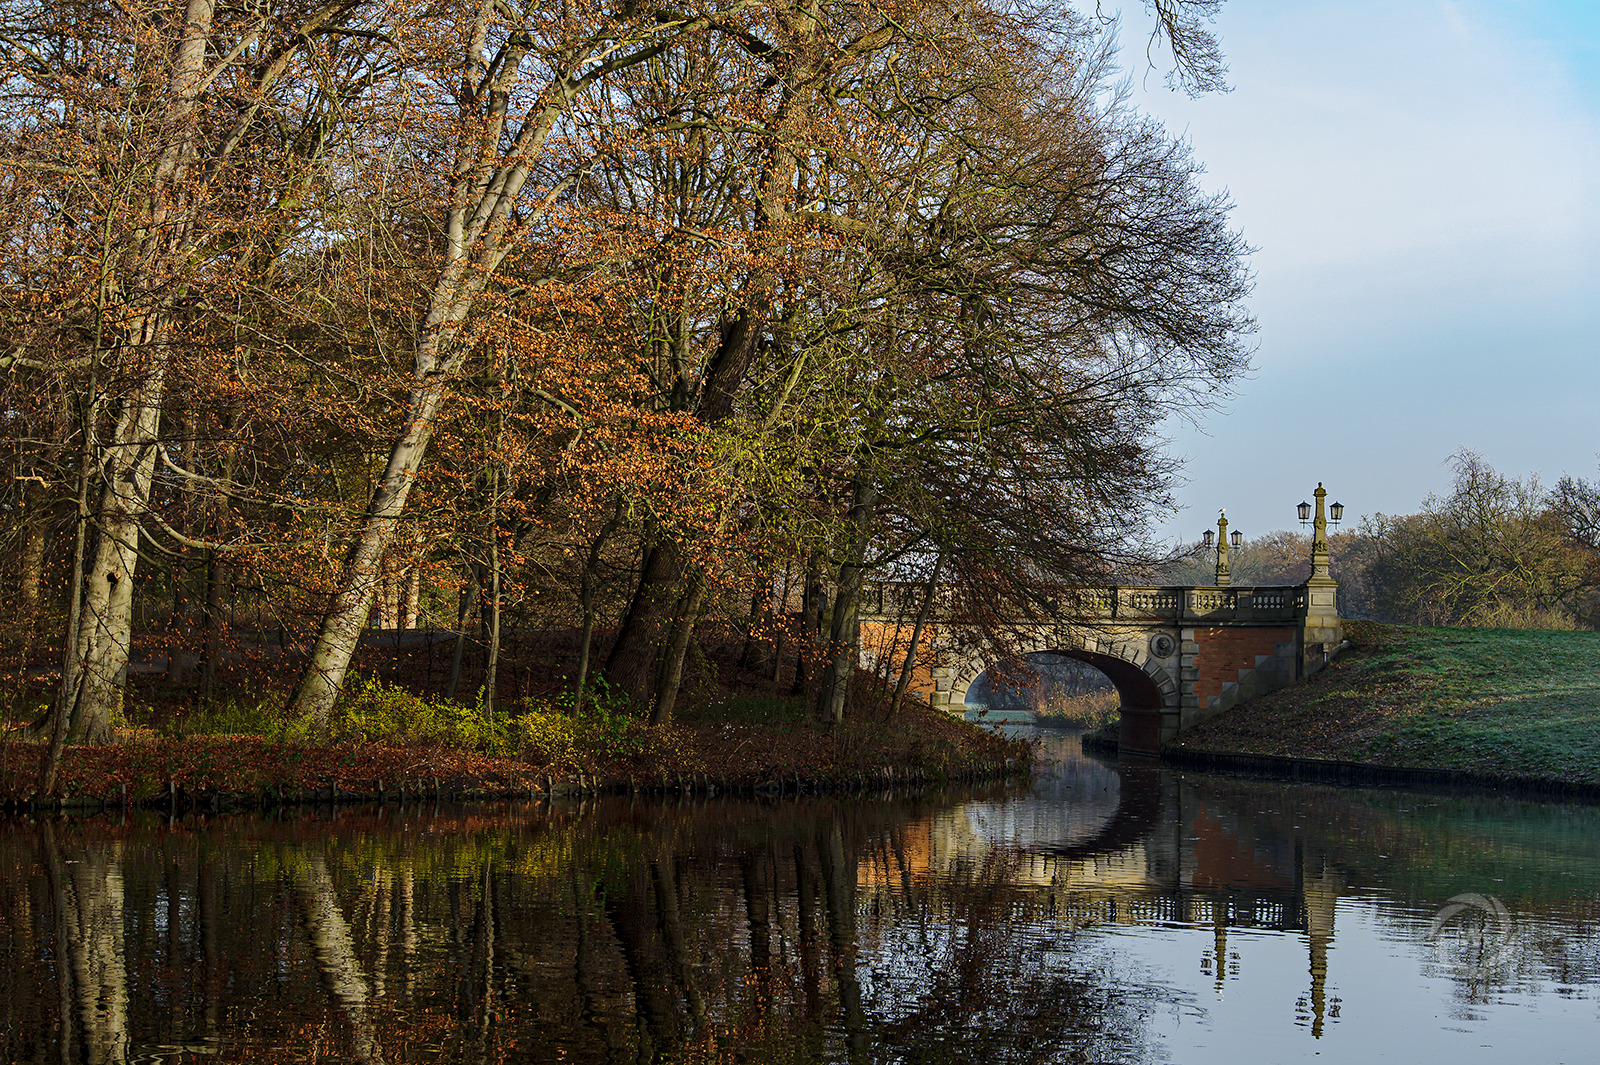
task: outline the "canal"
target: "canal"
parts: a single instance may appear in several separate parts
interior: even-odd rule
[[[1507,799],[1294,785],[1094,761],[1059,734],[1041,741],[1041,775],[1031,787],[843,799],[603,801],[474,808],[433,805],[169,819],[152,814],[1,823],[0,1060],[24,1062],[641,1062],[1474,1062],[1590,1062],[1600,1013],[1600,809]]]

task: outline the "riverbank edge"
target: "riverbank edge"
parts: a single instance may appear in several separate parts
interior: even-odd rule
[[[71,795],[46,797],[29,794],[0,796],[0,816],[42,813],[94,813],[123,810],[154,810],[181,813],[424,803],[469,803],[590,798],[605,795],[708,798],[722,796],[769,798],[899,792],[1022,781],[1032,778],[1033,758],[1016,749],[1016,742],[995,739],[991,755],[973,760],[964,771],[931,771],[919,764],[911,748],[876,765],[770,766],[761,772],[685,771],[669,766],[633,766],[630,771],[590,771],[535,766],[506,759],[486,759],[480,771],[453,769],[431,776],[414,776],[391,787],[354,765],[341,774],[345,780],[375,783],[376,787],[344,787],[330,774],[314,787],[292,787],[270,784],[257,788],[196,787],[169,776],[164,787],[153,794],[129,795],[125,786],[83,787]],[[163,740],[142,744],[147,752],[161,747]],[[753,737],[763,730],[747,729]]]
[[[965,787],[1024,781],[1031,777],[1031,769],[1017,768],[1000,771],[938,776],[912,773],[895,774],[892,770],[851,775],[848,779],[773,778],[752,784],[697,774],[664,785],[603,779],[598,781],[558,780],[547,790],[529,789],[453,787],[377,792],[348,791],[332,785],[322,788],[256,792],[193,791],[176,787],[169,797],[148,797],[136,800],[82,796],[0,800],[0,817],[56,813],[83,814],[139,810],[186,814],[368,806],[402,807],[424,803],[474,804],[481,803],[590,799],[608,795],[703,799],[720,798],[796,799],[805,796],[863,796],[918,794],[945,787]]]
[[[1600,785],[1552,778],[1433,767],[1400,766],[1345,760],[1166,747],[1158,755],[1146,756],[1177,767],[1307,783],[1318,783],[1360,787],[1397,787],[1433,791],[1493,791],[1527,798],[1600,803]],[[1084,751],[1120,758],[1117,737],[1100,733],[1085,733],[1082,740]]]

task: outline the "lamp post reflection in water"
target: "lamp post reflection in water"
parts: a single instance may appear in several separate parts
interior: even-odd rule
[[[0,923],[11,950],[0,972],[0,1060],[136,1060],[206,1053],[220,1060],[318,1057],[325,1060],[663,1060],[1182,1061],[1325,1060],[1502,1061],[1513,1030],[1520,1058],[1585,1060],[1600,992],[1600,945],[1589,888],[1600,879],[1600,810],[1337,789],[1176,773],[1148,759],[1101,765],[1064,740],[1051,742],[1059,767],[1026,788],[682,804],[626,799],[506,808],[341,811],[337,819],[220,817],[169,828],[159,820],[0,826]],[[69,910],[113,934],[101,978],[76,984]],[[97,999],[106,1031],[90,1040],[80,1008],[92,988]],[[1422,940],[1431,918],[1436,937],[1476,966],[1439,965],[1439,948]],[[1497,888],[1479,905],[1456,887],[1465,877]],[[1497,905],[1524,927],[1537,932],[1500,937]],[[75,882],[81,873],[102,876],[95,892]]]

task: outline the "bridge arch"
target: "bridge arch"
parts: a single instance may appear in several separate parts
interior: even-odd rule
[[[1108,639],[1098,633],[1049,632],[1027,639],[1016,650],[1016,654],[1050,653],[1084,662],[1095,667],[1110,679],[1118,692],[1125,719],[1131,714],[1152,718],[1154,727],[1158,729],[1162,711],[1176,712],[1180,704],[1180,686],[1177,678],[1164,660],[1153,657],[1148,646],[1150,629],[1119,639]],[[950,707],[957,709],[964,705],[969,688],[990,666],[975,646],[964,663],[952,672],[950,690]],[[1176,655],[1169,655],[1172,664],[1176,665]]]

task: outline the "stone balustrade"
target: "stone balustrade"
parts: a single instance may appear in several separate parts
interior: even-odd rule
[[[1075,589],[1050,602],[1047,616],[1056,621],[1160,621],[1175,624],[1277,624],[1305,618],[1310,604],[1307,585],[1293,587],[1119,586]],[[927,586],[908,582],[867,582],[862,589],[861,612],[864,618],[891,621],[914,617],[921,605]],[[941,586],[935,593],[934,617],[948,619],[954,612],[953,586]]]

